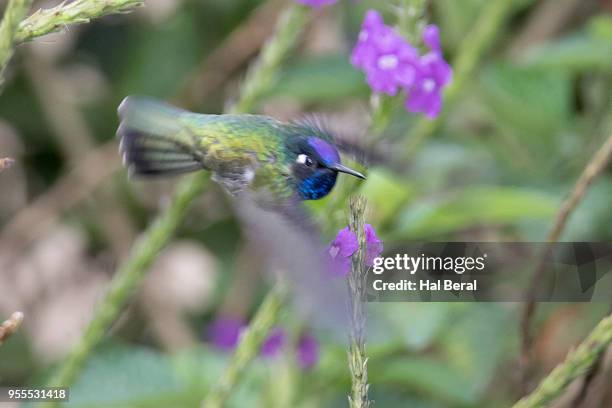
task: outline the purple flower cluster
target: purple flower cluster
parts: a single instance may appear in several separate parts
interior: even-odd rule
[[[224,351],[231,351],[237,346],[241,332],[246,328],[246,324],[240,319],[226,316],[217,318],[208,328],[207,337],[208,341],[215,347]],[[305,332],[299,339],[297,344],[296,355],[297,361],[300,367],[304,369],[308,369],[315,365],[318,360],[319,350],[317,340],[311,335]],[[281,327],[274,327],[262,345],[260,351],[261,357],[271,358],[277,356],[279,352],[283,349],[287,341],[285,330]]]
[[[332,4],[336,2],[338,0],[295,0],[299,3],[308,6],[317,8]]]
[[[328,252],[332,261],[332,270],[339,276],[345,277],[349,274],[351,267],[351,257],[359,248],[357,237],[347,226],[339,231],[337,235],[328,248]],[[367,266],[372,266],[375,258],[381,254],[383,249],[383,243],[377,236],[373,227],[369,224],[365,224],[364,229],[366,244],[366,257],[365,262]]]
[[[428,25],[422,33],[423,41],[430,51],[423,55],[390,26],[385,25],[381,15],[376,10],[369,10],[366,15],[359,36],[358,41],[353,50],[351,58],[351,63],[365,72],[367,81],[374,92],[383,93],[393,96],[403,89],[407,95],[405,106],[410,112],[420,112],[433,119],[440,113],[442,106],[442,91],[452,78],[452,67],[444,60],[441,49],[439,30],[435,25]]]

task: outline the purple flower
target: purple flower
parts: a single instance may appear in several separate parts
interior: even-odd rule
[[[339,231],[337,235],[328,248],[328,252],[333,262],[332,269],[338,276],[346,277],[349,273],[351,268],[351,257],[359,248],[359,244],[356,235],[347,226]],[[377,236],[373,227],[369,224],[365,224],[364,229],[366,244],[366,257],[365,262],[367,266],[372,266],[374,259],[380,255],[383,249],[383,242]]]
[[[304,369],[308,369],[314,366],[318,360],[319,354],[319,347],[315,337],[309,334],[305,334],[300,337],[298,342],[297,349],[297,360],[300,367]]]
[[[365,236],[366,244],[366,259],[365,261],[367,266],[372,266],[374,262],[374,259],[378,257],[382,253],[383,249],[383,243],[378,237],[373,227],[369,224],[365,224],[364,227]]]
[[[351,63],[365,71],[367,82],[374,91],[388,94],[392,96],[396,94],[401,86],[412,85],[415,73],[412,67],[417,62],[418,56],[417,50],[405,41],[393,28],[386,26],[380,14],[374,10],[370,10],[366,14],[362,28],[359,34],[359,38],[351,57]]]
[[[339,231],[336,237],[327,250],[333,262],[332,269],[338,276],[346,277],[349,273],[351,265],[351,256],[358,250],[359,246],[356,235],[347,227]]]
[[[274,327],[271,331],[268,337],[262,345],[260,350],[260,354],[265,357],[273,357],[277,355],[283,347],[285,343],[285,334],[284,330],[280,327]]]
[[[338,0],[295,0],[299,3],[308,6],[312,7],[317,8],[335,3]]]
[[[450,82],[452,75],[452,69],[443,58],[441,50],[439,31],[437,27],[433,25],[427,26],[423,32],[423,42],[430,48],[430,52],[421,56],[416,48],[410,44],[398,33],[392,27],[386,26],[381,16],[376,10],[369,10],[364,19],[357,43],[354,48],[351,57],[351,63],[365,72],[366,80],[374,92],[384,93],[393,96],[403,89],[407,92],[406,108],[411,111],[425,113],[428,117],[432,118],[438,115],[441,109],[442,97],[442,90]]]
[[[444,59],[441,52],[440,44],[439,31],[436,26],[427,26],[424,31],[423,36],[423,40],[428,47],[432,50],[419,59],[418,70],[419,74],[417,79],[413,85],[408,88],[408,96],[405,107],[412,112],[421,112],[430,118],[434,118],[440,113],[442,106],[442,90],[452,79],[452,69]]]
[[[236,347],[241,333],[245,326],[242,320],[235,318],[226,316],[217,318],[208,328],[207,335],[209,341],[216,347],[222,350],[231,350]]]

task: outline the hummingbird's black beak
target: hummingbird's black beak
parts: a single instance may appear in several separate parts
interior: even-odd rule
[[[351,175],[362,179],[366,179],[366,177],[362,174],[339,163],[337,163],[330,166],[329,167],[329,168],[338,172],[346,173]]]

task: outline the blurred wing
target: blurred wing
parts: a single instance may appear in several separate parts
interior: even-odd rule
[[[188,112],[151,98],[130,96],[125,98],[119,107],[118,112],[121,122],[116,133],[120,140],[120,149],[125,165],[131,174],[141,176],[154,176],[178,174],[200,170],[205,167],[198,153],[198,146],[194,142],[189,128],[182,119]]]
[[[238,214],[243,222],[246,235],[260,251],[267,262],[270,272],[279,273],[289,286],[293,304],[299,313],[316,327],[336,330],[347,328],[347,292],[344,280],[338,279],[331,271],[329,262],[326,258],[325,247],[322,243],[318,230],[297,198],[289,200],[275,209],[263,209],[250,195],[245,193],[240,195],[235,201]]]

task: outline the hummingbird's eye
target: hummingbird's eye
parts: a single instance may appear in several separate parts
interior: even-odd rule
[[[301,154],[299,155],[298,156],[296,162],[302,164],[303,164],[308,167],[312,167],[314,164],[313,160],[307,155],[305,154]]]

